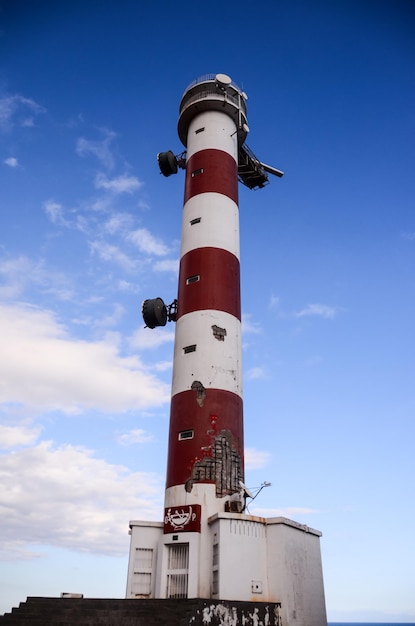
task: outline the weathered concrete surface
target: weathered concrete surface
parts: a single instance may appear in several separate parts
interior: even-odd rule
[[[142,600],[55,598],[28,597],[26,602],[22,603],[10,613],[0,616],[0,625],[25,626],[226,626],[282,626],[279,603],[257,603],[208,600],[200,599],[178,600]]]

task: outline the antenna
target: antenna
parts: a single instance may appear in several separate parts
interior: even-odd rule
[[[251,504],[253,500],[257,497],[262,490],[263,488],[272,486],[271,485],[271,482],[268,481],[264,481],[260,486],[256,492],[255,495],[250,494],[251,500],[250,504]],[[245,507],[248,511],[248,507],[246,503],[245,502]]]
[[[238,157],[238,178],[244,185],[251,189],[262,188],[269,182],[267,173],[269,173],[280,177],[284,176],[282,171],[261,162],[259,160],[252,151],[246,144],[242,144],[239,148]]]
[[[241,488],[244,492],[244,495],[252,499],[255,497],[246,485],[240,480],[239,479],[239,484]]]
[[[265,171],[271,174],[281,177],[284,175],[284,172],[261,162],[260,164]]]
[[[226,74],[218,73],[215,77],[217,84],[222,88],[228,87],[232,83],[232,79],[227,75]]]

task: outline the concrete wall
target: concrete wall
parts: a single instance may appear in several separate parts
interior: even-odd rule
[[[155,522],[131,521],[130,524],[130,532],[131,538],[129,559],[127,581],[126,598],[141,598],[145,597],[152,598],[156,597],[156,589],[157,565],[160,540],[163,535],[163,523]],[[140,593],[140,574],[150,575],[150,595]],[[138,553],[140,549],[152,550],[151,566],[148,562],[143,565],[138,563],[139,557]],[[150,567],[145,566],[150,565]]]
[[[202,521],[201,532],[183,532],[163,534],[163,524],[152,522],[130,522],[131,532],[131,543],[127,587],[127,598],[166,598],[167,565],[169,545],[189,544],[188,585],[188,598],[211,598],[217,600],[266,603],[275,603],[280,606],[279,613],[283,626],[327,626],[320,546],[320,532],[285,518],[264,518],[234,513],[217,513]],[[153,556],[150,568],[137,567],[136,558],[139,550],[146,557],[146,550],[152,550]],[[140,594],[140,571],[146,581],[146,572],[151,574],[151,595]]]
[[[266,569],[267,557],[266,524],[263,518],[239,514],[224,513],[213,516],[210,521],[210,530],[213,544],[217,542],[217,553],[218,585],[211,597],[225,599],[237,599],[243,601],[267,601],[268,597],[267,568]]]
[[[327,623],[320,546],[320,532],[285,518],[269,518],[267,522],[267,533],[268,575],[270,594],[269,600],[282,600],[282,610],[283,624],[289,626],[326,626]]]

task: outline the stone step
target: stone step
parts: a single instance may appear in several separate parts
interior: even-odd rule
[[[0,626],[63,626],[206,626],[219,626],[223,624],[243,624],[247,626],[254,626],[261,622],[270,626],[280,626],[279,604],[272,603],[236,602],[205,599],[154,599],[150,600],[73,598],[45,598],[29,597],[19,607],[0,617]]]

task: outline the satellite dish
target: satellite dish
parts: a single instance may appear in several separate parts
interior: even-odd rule
[[[163,175],[167,177],[173,174],[176,174],[178,170],[178,165],[176,157],[172,151],[168,151],[166,152],[158,153],[157,158],[160,171]]]
[[[249,100],[248,99],[248,95],[243,91],[242,90],[241,94],[245,101]]]
[[[244,490],[245,495],[251,498],[254,498],[254,496],[247,486],[240,480],[239,482],[240,488]]]
[[[165,326],[167,322],[167,308],[162,299],[158,297],[159,298],[144,300],[142,306],[142,313],[143,319],[145,323],[148,328],[153,329],[160,326]]]
[[[217,73],[215,78],[218,84],[223,87],[228,86],[232,83],[232,79],[228,76],[225,74],[223,74],[219,73],[218,75]]]
[[[247,124],[245,122],[242,126],[242,130],[243,128],[244,132],[249,133],[249,129],[250,130]]]

